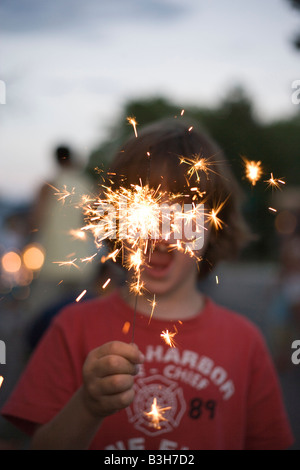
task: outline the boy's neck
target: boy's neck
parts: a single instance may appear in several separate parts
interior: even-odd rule
[[[159,295],[155,295],[155,305],[153,310],[152,303],[154,299],[154,294],[152,294],[147,292],[142,295],[138,295],[137,304],[137,311],[147,316],[151,316],[152,309],[154,318],[169,320],[186,320],[195,317],[204,307],[204,295],[199,291],[196,286],[191,289],[184,289],[184,286],[170,293]],[[130,292],[127,286],[122,289],[123,299],[133,308],[135,308],[136,300],[136,295]]]

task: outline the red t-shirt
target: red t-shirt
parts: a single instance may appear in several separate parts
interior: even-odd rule
[[[145,355],[145,361],[135,379],[135,400],[128,408],[106,418],[90,446],[91,449],[131,450],[136,449],[160,450],[235,449],[286,449],[294,442],[284,408],[276,374],[260,332],[255,326],[242,316],[216,305],[212,300],[206,299],[205,308],[194,318],[177,322],[155,319],[155,312],[149,325],[149,318],[137,313],[135,326],[134,341]],[[133,321],[134,312],[115,291],[110,297],[92,300],[66,307],[54,320],[32,356],[15,390],[2,410],[2,414],[25,432],[31,433],[35,423],[46,423],[58,413],[82,384],[82,366],[89,351],[108,341],[117,340],[131,342],[131,331],[125,327]],[[177,347],[171,347],[164,342],[161,333],[166,330],[177,333],[174,339]],[[155,400],[161,411],[161,416],[155,424],[148,415]]]

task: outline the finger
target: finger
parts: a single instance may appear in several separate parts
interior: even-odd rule
[[[132,363],[136,364],[144,362],[144,356],[135,344],[130,344],[118,341],[113,341],[108,343],[107,343],[96,349],[95,353],[98,358],[109,355],[115,355],[123,357]]]
[[[94,361],[93,368],[94,373],[99,377],[103,377],[120,374],[125,374],[136,375],[138,372],[138,366],[125,358],[121,356],[115,355],[107,355],[100,358],[98,358]]]
[[[124,391],[124,392],[112,395],[103,396],[101,401],[102,403],[102,410],[106,411],[102,414],[105,416],[106,414],[106,416],[122,409],[125,408],[131,404],[134,398],[134,392],[132,388],[131,389]]]
[[[134,384],[134,380],[133,376],[126,374],[117,374],[119,375],[110,376],[102,378],[98,383],[99,389],[99,393],[103,396],[115,395],[126,391],[132,388]]]

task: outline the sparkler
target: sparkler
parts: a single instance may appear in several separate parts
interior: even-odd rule
[[[163,407],[158,406],[156,397],[154,397],[153,402],[151,406],[151,411],[143,413],[149,418],[151,422],[151,426],[152,426],[156,429],[161,429],[161,424],[160,426],[161,421],[166,421],[168,420],[164,417],[164,413],[168,410],[172,408],[171,407],[167,407],[161,408]]]

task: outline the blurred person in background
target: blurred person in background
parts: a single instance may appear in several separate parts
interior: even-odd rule
[[[300,235],[295,234],[282,242],[280,261],[280,268],[279,277],[274,296],[267,315],[268,333],[268,339],[275,363],[279,371],[284,371],[287,367],[292,367],[291,358],[291,344],[294,339],[300,338]]]
[[[60,145],[55,150],[54,155],[57,166],[57,173],[53,181],[45,184],[41,187],[32,211],[31,224],[34,241],[38,243],[43,247],[45,255],[45,261],[37,279],[34,283],[32,297],[32,307],[34,311],[41,311],[44,305],[49,305],[49,300],[52,302],[73,292],[87,286],[93,277],[95,268],[93,262],[82,262],[83,259],[87,259],[96,252],[93,241],[89,239],[87,233],[79,230],[84,224],[84,218],[81,206],[83,196],[90,196],[92,184],[75,158],[73,152],[68,146]],[[65,265],[59,265],[65,262],[70,263]]]

